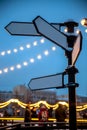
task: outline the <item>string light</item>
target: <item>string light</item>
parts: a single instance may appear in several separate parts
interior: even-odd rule
[[[11,54],[11,50],[7,50],[7,54]]]
[[[8,68],[7,67],[2,70],[0,70],[0,74],[2,74],[3,72],[7,73],[10,69],[10,71],[14,71],[15,68],[20,69],[21,67],[22,69],[22,65],[25,66],[26,66],[30,63],[28,62],[33,63],[35,62],[35,58],[30,58],[29,61],[25,61],[21,64],[17,64],[16,67],[14,66],[12,66]],[[40,54],[39,54],[35,57],[39,60],[42,59],[42,55]],[[49,53],[49,51],[47,50],[46,51],[45,49],[44,54],[46,57]],[[54,45],[51,49],[51,51],[55,51],[56,49],[56,47]],[[15,53],[17,51],[15,48]]]
[[[45,54],[47,56],[49,53],[48,49],[47,51],[46,49],[44,52],[44,56]]]
[[[25,66],[29,65],[28,64],[28,62],[24,61],[23,64]]]
[[[19,69],[22,67],[20,66],[22,65],[18,64],[15,66]]]
[[[18,49],[16,48],[12,49],[14,50],[10,50],[10,49],[6,51],[2,51],[0,54],[2,55],[0,56],[5,56],[7,54],[11,54],[13,51],[13,53],[17,53],[18,51]],[[30,44],[26,44],[25,46],[28,50],[31,46]],[[40,43],[44,43],[45,41],[45,39],[43,37],[40,41]],[[20,51],[23,51],[24,49],[23,45],[22,47],[21,45],[19,48]],[[33,44],[33,46],[37,46],[37,41],[34,41]],[[48,50],[44,52],[44,55],[48,55]],[[56,49],[56,47],[52,47],[52,50],[55,51]],[[41,59],[41,57],[40,55],[38,59]]]
[[[30,62],[33,63],[34,63],[35,59],[34,61],[34,58],[30,58]]]
[[[2,74],[2,70],[0,70],[0,74]]]
[[[42,57],[40,53],[38,56],[37,54],[37,59],[41,59]]]
[[[37,41],[34,41],[33,44],[35,46],[37,46]]]
[[[14,66],[14,65],[9,67],[5,67],[5,68],[0,70],[0,74],[4,73],[2,72],[7,73],[9,71],[14,71],[15,68],[18,69],[22,68],[22,66],[28,66],[29,62],[32,63],[36,62],[35,61],[35,58],[30,58],[29,61],[25,61],[21,64],[18,63],[18,64]],[[25,45],[25,47],[24,46],[20,46],[19,49],[15,48],[12,50],[8,49],[7,51],[2,51],[0,54],[0,56],[5,56],[7,54],[11,54],[13,51],[13,53],[17,53],[19,51],[23,51],[24,49],[25,48],[29,49],[30,47],[31,49],[31,44],[29,43]],[[42,59],[42,55],[40,54],[39,53],[36,57],[36,59],[41,60]],[[44,55],[47,56],[50,52],[48,50],[44,50]],[[37,46],[38,44],[37,40],[36,42],[35,40],[32,44],[33,46]],[[40,41],[40,43],[44,43],[45,42],[45,38],[41,38]],[[51,51],[55,51],[56,49],[55,45],[54,47],[53,45],[51,48]]]
[[[27,43],[26,48],[30,48],[31,46],[32,45],[28,44]]]
[[[6,74],[8,72],[8,68],[4,68],[3,72],[4,71]]]
[[[4,56],[5,55],[5,51],[4,51],[0,53],[2,54],[0,55]]]
[[[44,104],[48,109],[53,108],[53,110],[57,109],[59,105],[60,104],[61,104],[67,107],[68,110],[69,108],[69,104],[68,103],[64,101],[60,101],[53,105],[50,104],[45,101],[41,100],[42,101],[39,101],[35,103],[30,104],[30,108],[35,107],[40,107],[40,104]],[[0,104],[0,108],[4,108],[5,107],[11,103],[19,103],[17,104],[23,108],[26,108],[27,105],[29,105],[20,101],[18,100],[20,99],[11,99],[5,102],[1,103]],[[78,106],[76,107],[76,111],[80,111],[85,110],[87,109],[87,104],[84,104],[86,105]]]
[[[16,53],[19,51],[15,48],[14,50],[13,48],[13,52]]]
[[[0,54],[2,55],[0,56],[5,56],[7,54],[11,54],[13,52],[13,53],[17,53],[18,51],[18,49],[16,48],[14,48],[13,51],[11,50],[10,49],[6,51],[2,51]],[[37,40],[36,42],[35,40],[32,45],[35,46],[39,45],[38,44]],[[28,50],[31,46],[30,44],[26,44],[25,46]],[[21,45],[19,48],[20,51],[23,51],[24,49],[23,45],[22,47]],[[45,41],[46,40],[42,38],[40,41],[40,43],[44,43]]]
[[[22,46],[19,48],[22,52],[24,49],[24,47]]]
[[[56,49],[55,45],[54,47],[53,45],[52,50],[55,51]]]
[[[45,41],[43,37],[40,41],[42,43],[46,42]]]
[[[85,29],[86,34],[87,33],[87,29]]]
[[[14,70],[14,66],[11,66],[10,69],[12,72]]]

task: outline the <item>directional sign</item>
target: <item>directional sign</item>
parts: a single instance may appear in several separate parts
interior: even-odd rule
[[[42,35],[48,39],[61,47],[65,50],[68,50],[67,35],[66,35],[58,30],[53,26],[49,23],[39,16],[37,17],[33,20],[33,22],[36,28],[38,33]]]
[[[82,36],[81,32],[80,32],[76,39],[76,41],[75,41],[72,53],[72,65],[74,65],[79,55],[82,48]]]
[[[31,23],[29,22],[13,22],[15,21],[11,22],[4,28],[12,35],[18,35],[31,36],[35,36],[33,35],[38,36],[41,34],[37,33],[35,26]]]
[[[29,83],[30,84],[28,84],[32,91],[33,90],[37,90],[46,89],[57,88],[61,88],[62,87],[63,89],[64,83],[64,77],[63,73],[60,73],[58,74],[47,76],[36,78],[31,79]]]
[[[16,35],[29,36],[40,36],[42,35],[38,33],[33,23],[27,22],[17,22],[13,21],[9,23],[5,28],[11,35]],[[57,29],[59,29],[59,24],[57,23],[52,23],[53,26]]]

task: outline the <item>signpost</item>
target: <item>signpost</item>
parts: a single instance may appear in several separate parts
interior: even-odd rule
[[[33,26],[35,25],[29,22],[13,22],[15,21],[11,22],[4,28],[12,35],[18,35],[22,36],[20,35],[27,36],[38,36],[41,34],[37,33],[35,26]]]
[[[76,39],[76,41],[75,41],[72,53],[72,65],[75,65],[75,63],[79,55],[82,48],[82,36],[81,32],[80,32]]]
[[[49,89],[54,88],[63,88],[64,86],[64,74],[62,73],[57,74],[48,76],[40,77],[31,79],[28,85],[31,89],[32,90],[37,90],[47,89],[51,88]]]
[[[23,36],[21,35],[26,36],[41,36],[41,34],[37,32],[37,31],[34,24],[30,22],[17,22],[13,21],[9,23],[5,28],[11,35],[14,35]],[[57,23],[51,23],[52,26],[58,30],[59,30],[59,24]]]
[[[33,20],[33,22],[37,30],[37,32],[45,37],[56,44],[61,47],[65,50],[68,50],[67,36],[63,33],[54,28],[55,27],[50,24],[45,20],[39,16],[37,17],[35,17],[37,18]]]
[[[70,130],[77,130],[76,115],[76,98],[75,89],[77,86],[77,84],[75,82],[75,74],[78,72],[74,65],[80,53],[82,46],[82,36],[80,31],[80,33],[76,38],[75,43],[73,43],[72,43],[72,39],[71,40],[67,38],[72,38],[73,38],[73,42],[74,42],[74,37],[72,37],[72,35],[69,37],[63,33],[59,31],[59,25],[57,24],[48,23],[48,22],[39,16],[33,20],[33,23],[21,22],[12,22],[8,24],[5,28],[11,35],[16,35],[33,36],[43,36],[50,40],[51,41],[55,44],[59,46],[63,49],[65,50],[67,58],[68,58],[68,66],[66,70],[66,72],[68,75],[68,83],[69,97],[69,124]],[[64,83],[63,84],[64,79],[63,74],[57,74],[55,75],[47,76],[31,79],[30,84],[29,82],[29,87],[34,90],[36,86],[36,90],[37,89],[55,88],[59,87],[60,88],[62,87],[63,89]],[[67,22],[62,26],[67,26],[69,34],[74,32],[74,27],[78,25],[77,24],[76,22]],[[71,46],[72,50],[70,50],[69,45],[69,44],[74,44],[74,46]]]

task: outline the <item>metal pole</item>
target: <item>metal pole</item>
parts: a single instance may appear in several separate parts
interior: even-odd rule
[[[69,126],[70,130],[77,130],[77,126],[76,113],[76,90],[77,84],[75,82],[75,74],[77,71],[75,67],[74,66],[72,67],[67,70],[68,72],[68,86],[69,100]]]
[[[67,67],[66,72],[68,75],[68,87],[69,101],[69,126],[70,130],[77,130],[77,126],[76,113],[76,87],[79,85],[75,83],[75,74],[79,71],[75,68],[76,67],[71,65],[72,61],[71,54],[73,52],[66,52],[66,53],[68,60],[68,69]]]
[[[66,71],[68,74],[68,87],[69,101],[69,126],[70,130],[77,130],[77,126],[76,115],[76,88],[77,86],[75,82],[75,74],[79,71],[74,67],[76,66],[72,66],[72,58],[71,54],[72,56],[72,51],[68,52],[66,50],[66,55],[68,59],[68,69],[67,67]],[[69,33],[74,33],[74,27],[78,26],[78,23],[72,21],[70,22],[65,22],[65,26],[67,26],[68,32]],[[68,46],[72,48],[73,48],[73,44],[75,40],[76,37],[74,35],[70,35],[68,41]]]

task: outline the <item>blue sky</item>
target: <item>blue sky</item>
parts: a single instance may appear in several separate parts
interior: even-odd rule
[[[11,21],[24,22],[31,22],[38,16],[40,16],[50,23],[62,23],[72,19],[73,20],[79,23],[78,27],[81,31],[83,36],[82,49],[82,50],[75,64],[76,68],[78,68],[79,72],[76,76],[76,82],[80,84],[78,88],[76,88],[76,93],[79,95],[83,96],[87,96],[87,79],[86,81],[87,71],[87,33],[85,33],[85,27],[81,26],[80,22],[82,18],[87,18],[87,4],[86,0],[0,0],[0,69],[2,72],[2,74],[0,74],[0,90],[11,90],[16,86],[25,84],[26,85],[27,85],[29,81],[33,78],[52,75],[62,72],[66,69],[68,64],[67,61],[64,50],[50,41],[44,38],[44,42],[45,43],[41,43],[40,40],[44,37],[28,36],[15,36],[11,35],[5,30],[5,26],[11,22]],[[57,91],[59,95],[60,94],[68,94],[67,89],[54,89],[54,91]],[[23,65],[24,61],[28,62],[28,65],[26,66]],[[19,70],[16,66],[20,63],[21,67]],[[10,69],[13,65],[15,69],[12,72]],[[13,52],[14,48],[18,49],[17,53]],[[48,51],[49,55],[45,55],[44,51]],[[24,51],[19,49],[21,46],[24,47]],[[41,55],[42,58],[40,59],[37,58],[38,55]],[[27,43],[28,45],[29,43],[30,47],[31,48],[26,48]],[[52,51],[52,47],[54,47],[57,49],[54,51]],[[9,72],[4,72],[5,67],[6,69],[7,67],[8,71]],[[6,53],[9,50],[11,50],[11,54]],[[4,56],[1,55],[1,52],[5,52]],[[36,42],[38,46],[34,46],[34,42]],[[30,62],[31,59],[33,59],[34,63]]]

